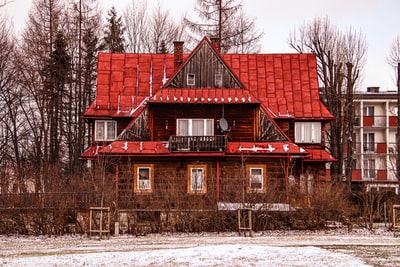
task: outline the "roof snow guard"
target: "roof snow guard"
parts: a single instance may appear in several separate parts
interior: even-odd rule
[[[247,90],[229,88],[231,89],[211,88],[201,88],[197,89],[189,88],[166,88],[161,90],[156,94],[150,98],[148,102],[157,103],[171,103],[212,104],[236,104],[261,103]]]
[[[261,154],[286,154],[291,155],[295,154],[303,156],[307,156],[309,153],[304,149],[300,147],[293,143],[287,142],[229,142],[226,153],[229,154]]]

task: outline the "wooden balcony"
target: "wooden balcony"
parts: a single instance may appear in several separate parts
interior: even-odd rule
[[[221,152],[225,151],[227,144],[227,139],[225,135],[217,135],[215,136],[170,136],[169,141],[169,147],[171,152],[201,152]]]

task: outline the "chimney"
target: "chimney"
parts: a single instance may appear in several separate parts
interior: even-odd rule
[[[220,39],[217,37],[212,37],[210,38],[211,42],[211,43],[215,50],[219,53],[220,53]]]
[[[367,92],[378,93],[379,93],[379,91],[380,87],[367,87]]]
[[[183,61],[183,48],[184,42],[182,41],[175,41],[173,42],[174,46],[174,68],[175,70],[179,68]]]

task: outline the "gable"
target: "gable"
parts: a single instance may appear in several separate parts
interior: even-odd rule
[[[242,84],[221,58],[212,46],[208,39],[204,38],[194,50],[192,53],[165,86],[167,88],[237,88],[244,89]]]

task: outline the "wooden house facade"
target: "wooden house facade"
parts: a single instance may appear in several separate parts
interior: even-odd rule
[[[111,179],[106,180],[115,195],[106,201],[105,205],[114,205],[118,213],[130,213],[136,221],[145,220],[151,213],[151,218],[163,223],[174,221],[175,227],[189,222],[188,217],[196,211],[196,221],[203,215],[209,221],[210,213],[239,209],[244,207],[262,210],[277,208],[289,210],[296,202],[295,196],[310,194],[317,182],[328,180],[326,165],[334,160],[325,149],[324,127],[333,117],[319,99],[316,56],[312,54],[219,54],[219,40],[204,38],[190,54],[183,54],[183,42],[174,42],[174,54],[121,54],[99,53],[96,99],[83,115],[92,127],[92,145],[81,155],[82,159],[103,163],[105,169],[111,171]]]

